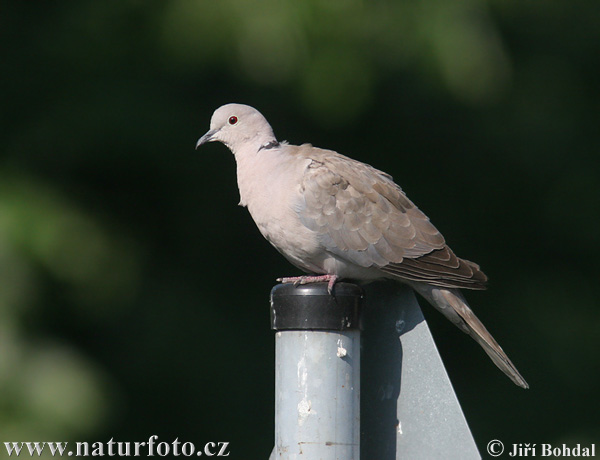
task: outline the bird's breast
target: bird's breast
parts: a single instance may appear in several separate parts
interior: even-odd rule
[[[300,259],[318,251],[317,235],[301,223],[297,212],[299,200],[301,200],[300,189],[302,178],[310,160],[300,158],[296,159],[287,157],[276,151],[269,151],[261,150],[258,154],[244,157],[237,158],[237,176],[240,195],[240,204],[247,207],[261,234],[274,246],[291,261],[297,265]]]

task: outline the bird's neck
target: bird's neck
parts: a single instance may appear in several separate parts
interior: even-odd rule
[[[237,177],[240,194],[240,205],[245,206],[253,197],[265,195],[269,183],[278,176],[278,169],[285,156],[279,147],[281,145],[274,139],[270,140],[251,144],[247,144],[241,149],[234,151],[237,165]]]
[[[247,137],[240,139],[229,139],[223,141],[230,149],[237,159],[238,157],[256,154],[259,150],[272,148],[278,146],[279,143],[270,129],[269,131],[261,131],[257,132],[251,137]]]

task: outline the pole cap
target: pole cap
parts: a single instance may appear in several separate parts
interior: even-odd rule
[[[337,282],[334,286],[332,295],[328,293],[327,283],[312,283],[303,285],[279,284],[272,289],[270,299],[271,309],[271,329],[276,330],[332,330],[336,331],[359,328],[359,311],[364,295],[363,289],[357,285],[345,282]]]

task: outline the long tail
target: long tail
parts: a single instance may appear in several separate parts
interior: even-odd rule
[[[459,290],[455,289],[437,287],[421,283],[410,283],[412,287],[437,309],[462,330],[478,342],[496,365],[517,385],[525,389],[529,388],[529,386],[505,353],[500,346],[473,312],[470,308]]]

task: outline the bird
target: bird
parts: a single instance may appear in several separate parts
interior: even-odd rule
[[[380,279],[392,279],[409,286],[479,344],[497,366],[519,387],[528,388],[528,384],[500,346],[470,308],[461,291],[486,289],[487,277],[476,263],[457,257],[428,217],[410,200],[390,175],[371,166],[333,151],[314,147],[310,144],[292,145],[285,141],[279,142],[266,118],[256,109],[247,105],[233,103],[221,106],[212,114],[209,130],[196,142],[196,149],[209,142],[221,142],[233,153],[236,163],[236,172],[241,206],[246,207],[262,235],[290,262],[309,275],[277,279],[285,283],[327,282],[330,293],[338,280],[345,279],[368,282]]]

